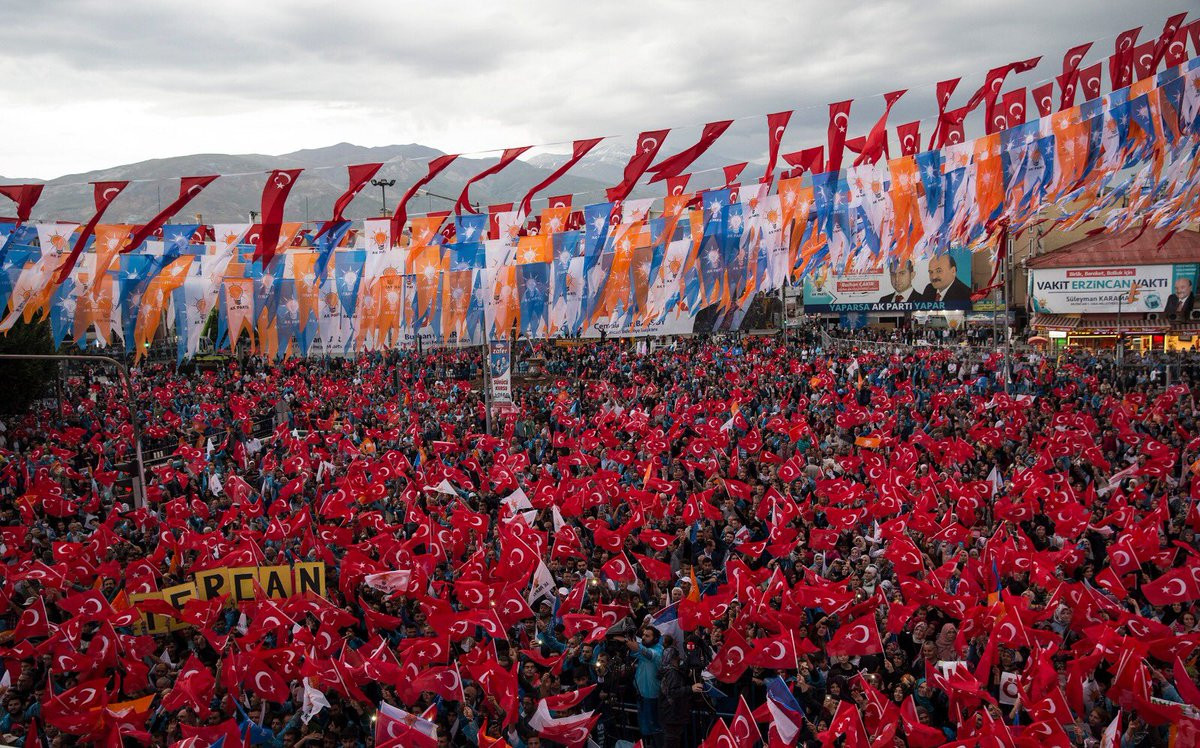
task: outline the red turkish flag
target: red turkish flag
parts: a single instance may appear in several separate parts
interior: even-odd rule
[[[1093,65],[1078,72],[1078,88],[1082,91],[1084,101],[1090,101],[1099,98],[1101,94],[1101,79],[1102,63],[1097,62]]]
[[[39,595],[32,604],[22,612],[12,635],[13,641],[20,641],[32,638],[48,637],[50,632],[47,612],[43,598]]]
[[[913,697],[909,695],[904,702],[901,708],[901,714],[908,745],[914,748],[935,748],[946,742],[944,733],[940,730],[920,722]]]
[[[170,712],[185,706],[195,709],[201,718],[205,718],[209,712],[209,703],[212,698],[215,685],[215,677],[199,660],[194,653],[189,658],[174,683],[172,689],[162,701],[162,706]]]
[[[459,214],[465,211],[473,214],[478,212],[471,205],[469,192],[471,185],[487,177],[498,173],[507,167],[521,155],[533,146],[524,147],[510,148],[504,150],[498,162],[475,175],[467,181],[454,207],[454,213]]]
[[[457,154],[444,154],[433,159],[429,162],[426,175],[415,182],[408,188],[398,203],[391,219],[390,233],[393,246],[399,245],[401,236],[407,219],[406,206],[419,189],[431,181],[446,168],[457,158]],[[506,210],[511,209],[511,204],[503,209]]]
[[[207,186],[217,179],[216,175],[210,176],[181,177],[178,197],[149,221],[134,231],[133,235],[120,251],[124,253],[130,252],[140,247],[142,243],[160,229],[169,219],[175,215],[202,191]]]
[[[764,176],[760,179],[760,183],[770,183],[777,163],[782,140],[792,113],[790,110],[767,115],[769,153],[768,154],[768,162]]]
[[[1048,117],[1053,111],[1053,95],[1054,83],[1050,82],[1032,89],[1032,96],[1040,117]]]
[[[28,184],[24,185],[0,185],[0,195],[7,197],[16,203],[18,223],[23,223],[28,219],[32,209],[38,200],[44,187],[42,184]]]
[[[348,188],[335,202],[331,220],[324,223],[316,235],[317,239],[342,220],[344,211],[372,177],[382,168],[382,163],[372,163],[370,164],[352,165],[348,166]]]
[[[853,100],[847,100],[829,105],[829,121],[827,129],[828,158],[824,171],[831,172],[840,170],[847,133],[849,115]]]
[[[1068,76],[1056,76],[1055,79],[1058,83],[1058,89],[1062,94],[1058,98],[1058,110],[1068,109],[1075,106],[1075,74],[1073,73]]]
[[[724,683],[735,683],[750,665],[750,648],[743,635],[734,628],[726,629],[721,647],[707,668],[717,679]]]
[[[410,688],[413,694],[418,694],[423,691],[433,692],[448,701],[462,701],[462,695],[461,677],[455,665],[430,667],[412,681]]]
[[[887,135],[887,118],[893,105],[902,97],[906,90],[899,90],[884,94],[885,110],[867,135],[857,157],[854,162],[855,166],[865,163],[874,163],[888,154]]]
[[[290,693],[287,684],[272,666],[259,657],[255,657],[251,662],[249,675],[246,679],[251,690],[265,700],[274,703],[282,704],[290,698]]]
[[[95,211],[94,215],[82,229],[69,255],[62,263],[57,280],[60,284],[68,278],[85,246],[88,240],[92,235],[96,226],[109,206],[130,182],[126,181],[113,181],[111,182],[93,182]]]
[[[1141,586],[1141,590],[1148,602],[1154,605],[1169,605],[1173,603],[1184,603],[1194,600],[1200,599],[1200,565],[1193,565],[1176,568]]]
[[[823,748],[835,745],[839,737],[843,739],[841,745],[845,748],[868,748],[868,740],[861,716],[854,701],[841,701],[827,731],[817,735],[821,739]]]
[[[876,622],[874,613],[872,612],[842,626],[834,635],[825,648],[830,655],[862,656],[882,652],[883,647]]]
[[[1157,42],[1152,40],[1136,46],[1133,50],[1131,59],[1136,80],[1143,80],[1154,74],[1157,68],[1156,51]]]
[[[964,133],[963,122],[970,109],[969,105],[945,113],[940,117],[939,128],[940,136],[939,147],[957,144],[964,141]]]
[[[753,748],[762,737],[752,712],[747,703],[744,696],[740,696],[737,710],[729,725],[730,732],[734,739],[737,748]]]
[[[651,580],[661,582],[669,581],[673,576],[670,564],[649,557],[634,553],[635,558],[646,574]]]
[[[1109,59],[1110,82],[1113,90],[1115,90],[1129,86],[1132,82],[1132,64],[1134,47],[1142,27],[1138,27],[1126,31],[1117,36],[1114,53]]]
[[[1167,53],[1168,49],[1176,34],[1180,29],[1184,20],[1186,19],[1188,13],[1182,13],[1169,17],[1165,23],[1159,38],[1155,41],[1155,53],[1153,65],[1153,69],[1156,70],[1159,64],[1164,58]]]
[[[1001,100],[999,108],[1006,120],[1006,128],[1013,128],[1024,124],[1026,120],[1026,89],[1022,87],[1006,93]]]
[[[901,156],[911,156],[916,155],[920,148],[920,121],[915,121],[898,126],[896,131],[901,150]]]
[[[736,745],[736,741],[730,729],[722,719],[718,718],[714,723],[708,735],[700,745],[700,748],[732,748]]]
[[[769,668],[788,669],[796,669],[800,655],[815,652],[816,648],[808,639],[797,640],[794,632],[790,630],[778,636],[755,640],[753,652],[751,656],[750,664]]]
[[[633,568],[625,554],[623,552],[610,559],[602,565],[601,571],[605,576],[614,581],[623,582],[633,582],[636,578]]]
[[[741,162],[723,167],[724,181],[724,189],[731,189],[730,202],[733,203],[738,202],[737,192],[739,185],[735,183],[742,172],[748,164],[748,162]]]
[[[941,123],[941,118],[945,111],[951,97],[961,78],[956,78],[938,82],[936,89],[936,96],[938,104],[938,117],[935,121],[935,125],[927,148],[932,149],[936,143],[940,142],[939,138]]]
[[[1088,42],[1069,49],[1064,56],[1062,74],[1065,76],[1073,76],[1078,69],[1083,58],[1091,48],[1093,42]]]
[[[824,146],[816,146],[814,147],[791,153],[783,154],[784,160],[795,169],[788,176],[788,178],[798,177],[805,171],[812,173],[819,173],[824,167]]]
[[[696,143],[650,167],[646,170],[654,174],[649,181],[651,183],[678,176],[701,155],[708,150],[731,125],[734,120],[727,120],[709,123],[704,126],[700,138]]]
[[[261,231],[258,244],[253,255],[253,260],[260,260],[264,268],[270,265],[277,248],[287,198],[302,169],[275,170],[268,176],[262,193],[260,218],[261,224]]]
[[[1167,45],[1163,59],[1167,68],[1178,66],[1186,62],[1188,58],[1187,45],[1188,34],[1191,27],[1196,27],[1199,22],[1194,22],[1187,27],[1183,27],[1176,31],[1172,39]]]
[[[580,704],[598,686],[594,684],[578,690],[546,697],[545,700],[548,708],[555,711],[563,711],[571,709]]]
[[[668,128],[663,130],[641,132],[638,137],[636,150],[624,170],[622,182],[607,191],[607,199],[611,202],[618,202],[625,199],[641,177],[648,169],[661,148],[670,131]]]
[[[533,197],[540,191],[556,181],[587,155],[604,138],[594,138],[583,140],[576,140],[573,144],[572,156],[567,161],[542,181],[530,189],[521,201],[519,211],[521,215],[528,215],[530,211]],[[555,201],[561,202],[564,198],[550,198],[549,208],[559,207]],[[564,206],[569,207],[571,203],[570,196],[566,196]]]

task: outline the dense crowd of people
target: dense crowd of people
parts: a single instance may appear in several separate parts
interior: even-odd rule
[[[1161,746],[1197,745],[1200,570],[1200,416],[1193,356],[1120,368],[1104,353],[1018,354],[1006,388],[1000,353],[937,345],[857,345],[805,330],[782,337],[690,338],[638,351],[630,341],[519,345],[517,356],[538,358],[541,373],[516,382],[514,408],[487,427],[478,350],[393,351],[346,359],[231,360],[211,369],[150,365],[134,372],[132,399],[90,367],[67,379],[61,404],[0,422],[1,742],[14,745],[367,746],[685,746]],[[311,565],[323,567],[322,593],[230,583],[217,594],[171,595],[218,569]],[[133,450],[130,402],[150,444],[169,445],[170,458],[151,467],[142,508],[130,489]]]

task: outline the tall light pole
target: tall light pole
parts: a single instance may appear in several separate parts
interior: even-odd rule
[[[388,213],[386,198],[386,189],[389,187],[393,187],[396,183],[395,179],[386,180],[384,179],[371,179],[371,185],[381,188],[381,215],[386,216]]]

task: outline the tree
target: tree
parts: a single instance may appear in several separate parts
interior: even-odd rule
[[[57,373],[57,361],[36,361],[2,360],[0,364],[0,392],[3,396],[0,400],[0,412],[12,414],[25,412],[32,402],[43,397],[52,384]],[[51,354],[55,352],[52,344],[50,326],[47,318],[31,323],[18,321],[6,335],[0,337],[0,354]]]

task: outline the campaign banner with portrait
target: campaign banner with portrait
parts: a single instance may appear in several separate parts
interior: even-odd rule
[[[832,273],[827,267],[805,277],[803,293],[805,313],[837,312],[902,313],[920,311],[971,310],[972,285],[971,281],[972,255],[966,248],[953,248],[947,253],[934,256],[927,261],[913,260],[893,263],[884,268],[858,272]]]
[[[511,374],[511,355],[509,341],[505,340],[490,341],[489,348],[489,358],[491,398],[493,403],[512,403]]]
[[[1156,312],[1174,316],[1186,316],[1192,309],[1199,264],[1182,264],[1034,269],[1030,274],[1030,299],[1034,312],[1062,314],[1087,313],[1139,313]],[[1136,283],[1136,292],[1131,292]]]

